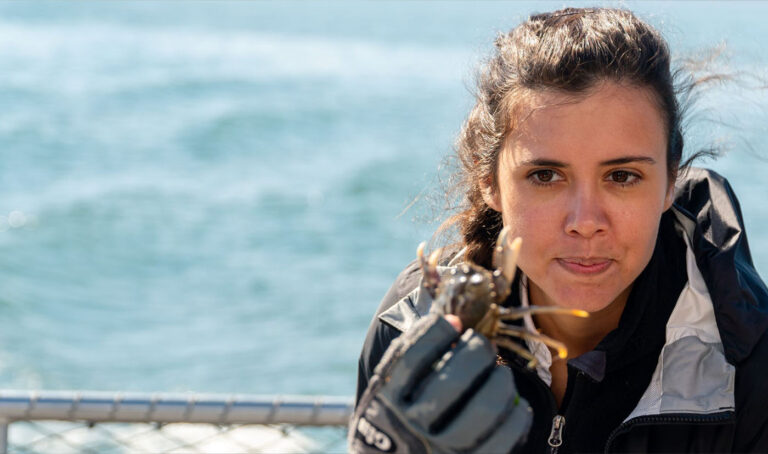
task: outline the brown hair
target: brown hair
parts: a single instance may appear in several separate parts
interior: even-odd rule
[[[611,81],[651,89],[664,117],[668,134],[667,165],[670,182],[676,178],[682,157],[683,143],[680,112],[667,44],[658,31],[625,10],[598,8],[582,9],[569,8],[553,12],[534,15],[507,34],[499,35],[495,43],[495,52],[477,74],[476,102],[463,126],[456,143],[457,158],[460,164],[457,186],[463,193],[460,212],[447,220],[441,228],[453,225],[457,227],[467,248],[466,259],[490,268],[491,251],[502,226],[501,214],[488,206],[482,198],[482,189],[489,184],[495,191],[498,160],[505,140],[521,120],[525,110],[527,94],[542,90],[553,90],[577,96],[586,94],[600,82]]]

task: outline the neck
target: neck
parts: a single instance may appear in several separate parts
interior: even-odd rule
[[[564,343],[568,350],[568,358],[574,358],[594,349],[598,344],[608,333],[617,328],[631,290],[631,286],[626,289],[609,305],[599,311],[591,312],[589,318],[571,317],[571,316],[539,314],[534,316],[535,325],[542,333]],[[533,305],[544,306],[552,306],[553,304],[545,294],[533,283],[529,280],[529,299]]]

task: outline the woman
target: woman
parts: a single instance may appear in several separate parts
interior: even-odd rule
[[[432,302],[422,287],[420,268],[413,263],[400,276],[384,300],[369,331],[360,361],[357,410],[350,438],[353,451],[417,450],[494,452],[514,447],[521,452],[681,452],[768,452],[768,380],[762,379],[768,372],[768,292],[752,264],[738,204],[726,180],[714,173],[682,166],[683,134],[667,46],[658,32],[626,10],[569,9],[533,16],[496,42],[496,53],[480,74],[476,104],[465,123],[457,147],[463,168],[466,208],[452,219],[462,234],[463,250],[444,259],[447,266],[469,261],[491,269],[491,254],[502,225],[524,241],[517,264],[520,272],[505,305],[559,306],[585,310],[592,315],[587,319],[542,314],[526,317],[524,324],[567,345],[568,361],[553,360],[550,350],[534,340],[523,344],[539,362],[534,371],[525,367],[526,361],[502,347],[497,351],[507,366],[488,366],[486,346],[470,331],[460,338],[450,336],[441,317],[426,317]],[[533,411],[532,419],[514,402],[515,389]],[[512,371],[515,383],[498,384],[507,367]],[[390,343],[404,331],[403,335],[381,360]],[[483,372],[462,379],[472,367]],[[449,366],[461,356],[463,367]]]

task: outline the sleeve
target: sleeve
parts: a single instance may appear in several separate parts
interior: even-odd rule
[[[358,363],[358,378],[355,404],[356,406],[366,388],[376,366],[392,341],[401,334],[399,331],[389,325],[385,324],[374,318],[366,337]]]
[[[400,331],[378,319],[378,315],[395,304],[417,286],[421,275],[419,267],[414,260],[400,274],[382,300],[378,309],[369,327],[358,363],[358,378],[355,405],[359,401],[366,388],[376,366],[392,341],[400,335]]]

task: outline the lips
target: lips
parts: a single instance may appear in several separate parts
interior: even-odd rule
[[[569,257],[567,258],[558,258],[557,261],[559,265],[569,272],[580,275],[591,276],[597,275],[604,272],[612,265],[614,261],[608,258],[578,257]]]

